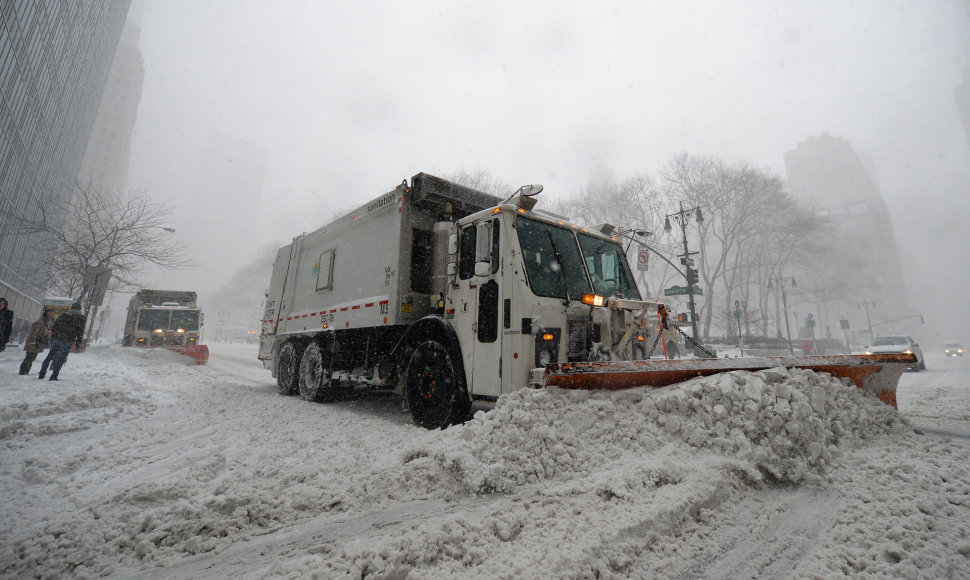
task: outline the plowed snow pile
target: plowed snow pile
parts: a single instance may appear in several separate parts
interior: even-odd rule
[[[615,393],[525,389],[501,398],[494,409],[446,431],[427,431],[412,425],[398,398],[379,394],[322,406],[283,396],[251,351],[222,347],[200,368],[169,352],[99,347],[71,356],[58,384],[15,375],[20,353],[0,354],[0,578],[123,577],[154,578],[455,578],[830,577],[835,576],[970,577],[970,444],[916,433],[899,412],[826,375],[786,369],[720,374],[661,389],[639,388]]]
[[[812,371],[780,368],[753,373],[733,372],[695,380],[664,389],[636,389],[614,393],[558,390],[522,390],[503,398],[492,413],[480,413],[462,428],[446,433],[437,444],[414,453],[433,455],[435,460],[460,473],[465,487],[474,492],[512,492],[518,486],[545,480],[568,479],[595,471],[612,462],[632,456],[644,457],[668,443],[676,442],[734,459],[753,473],[762,472],[779,481],[799,482],[823,470],[837,453],[841,441],[868,438],[900,426],[896,411],[827,375],[818,375]]]

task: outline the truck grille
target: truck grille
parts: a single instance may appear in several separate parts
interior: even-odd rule
[[[567,356],[569,362],[583,361],[587,359],[588,344],[587,340],[588,322],[586,317],[567,317]]]

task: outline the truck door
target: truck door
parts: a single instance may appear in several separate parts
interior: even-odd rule
[[[479,395],[496,396],[501,395],[502,371],[501,349],[502,345],[501,320],[501,307],[503,290],[500,245],[500,221],[494,218],[467,225],[460,231],[458,290],[454,295],[456,300],[455,328],[461,339],[464,362],[469,381],[469,392]]]

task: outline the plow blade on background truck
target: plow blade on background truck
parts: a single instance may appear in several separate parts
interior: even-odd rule
[[[646,386],[659,388],[699,377],[734,371],[754,371],[780,367],[805,369],[828,373],[840,379],[845,379],[897,409],[896,394],[898,381],[903,372],[916,361],[913,354],[874,354],[865,355],[799,356],[746,358],[583,362],[547,365],[541,386],[591,390],[619,390]]]
[[[209,358],[209,350],[207,345],[165,345],[161,347],[192,358],[195,362],[196,365],[206,364]]]

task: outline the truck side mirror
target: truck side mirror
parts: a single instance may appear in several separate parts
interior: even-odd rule
[[[455,233],[449,235],[448,240],[448,247],[447,251],[448,255],[454,255],[458,253],[458,235]]]
[[[476,225],[476,232],[475,263],[474,269],[475,275],[480,277],[489,276],[491,269],[492,227],[491,222],[484,222]]]

